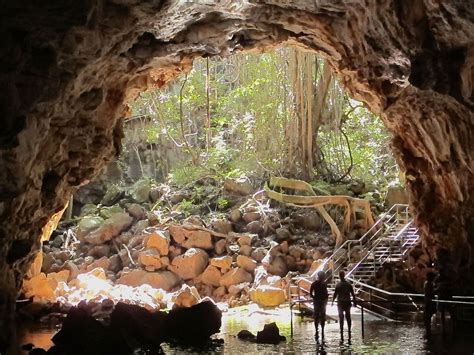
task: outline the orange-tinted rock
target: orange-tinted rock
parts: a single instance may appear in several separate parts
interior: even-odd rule
[[[185,280],[191,279],[197,276],[203,272],[207,265],[209,257],[205,251],[200,249],[191,248],[187,250],[185,254],[179,256],[174,258],[171,264],[170,269],[174,272],[181,278]]]
[[[171,300],[176,307],[190,307],[198,303],[201,298],[195,286],[191,287],[187,285],[183,285],[181,289],[175,292],[172,297]]]
[[[211,234],[206,231],[197,230],[193,231],[188,231],[186,241],[182,243],[182,246],[188,249],[191,248],[198,248],[208,250],[213,249],[214,247],[212,240]]]
[[[144,238],[143,242],[146,248],[154,248],[158,251],[161,256],[165,256],[168,255],[169,249],[170,239],[167,232],[158,229],[154,227],[149,227],[144,230],[143,233],[146,237]]]
[[[229,286],[238,284],[246,282],[252,282],[252,275],[248,272],[243,269],[238,267],[233,269],[229,271],[224,275],[222,277],[220,281],[220,285],[223,286]]]
[[[242,255],[238,255],[237,258],[237,265],[242,268],[249,272],[253,272],[257,266],[257,262],[254,260],[246,256]]]
[[[256,289],[250,291],[250,296],[251,300],[261,306],[268,307],[274,307],[278,306],[286,301],[286,296],[284,291],[280,288],[270,286],[266,285],[262,285],[257,287]]]
[[[177,275],[170,271],[149,272],[142,270],[133,270],[127,273],[123,273],[117,281],[118,284],[122,284],[130,286],[135,287],[145,284],[152,286],[153,288],[162,289],[168,291],[175,287],[180,283],[180,279]]]
[[[162,266],[161,257],[160,259],[160,254],[157,250],[153,248],[154,249],[147,249],[139,253],[138,260],[141,265],[145,267],[149,270],[153,271],[156,269],[160,269]]]
[[[226,256],[219,257],[210,259],[210,264],[221,269],[228,269],[231,267],[232,261],[233,260],[231,256],[226,255]]]
[[[84,240],[89,243],[94,244],[101,244],[112,239],[120,234],[120,233],[131,225],[134,219],[127,213],[119,213],[114,214],[109,218],[102,223],[98,228],[84,236]]]
[[[219,285],[220,287],[220,280],[222,276],[222,275],[218,268],[212,265],[209,265],[201,275],[201,281],[205,284],[218,287]]]

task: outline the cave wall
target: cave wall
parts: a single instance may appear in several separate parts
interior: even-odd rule
[[[200,56],[230,55],[233,51],[268,48],[282,43],[304,47],[326,57],[352,96],[366,103],[370,109],[379,114],[394,135],[393,145],[398,161],[406,172],[417,222],[423,233],[424,241],[441,268],[469,278],[474,268],[471,252],[474,235],[473,179],[474,105],[474,5],[471,1],[323,0],[318,1],[294,0],[207,1],[113,0],[52,0],[45,2],[19,0],[2,4],[0,13],[0,195],[0,329],[9,322],[13,302],[23,273],[39,245],[40,231],[52,214],[61,209],[73,189],[95,176],[104,164],[119,153],[122,134],[122,119],[127,113],[124,104],[148,87],[165,85],[168,81],[190,68],[193,58]]]

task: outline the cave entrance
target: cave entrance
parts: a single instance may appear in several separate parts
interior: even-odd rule
[[[72,190],[94,175],[119,150],[124,103],[154,82],[163,85],[191,64],[195,57],[225,55],[234,51],[268,47],[285,42],[295,43],[325,55],[352,94],[378,113],[394,135],[393,144],[395,154],[405,173],[417,224],[422,232],[425,245],[447,277],[461,292],[473,285],[472,230],[474,219],[472,174],[473,170],[472,51],[471,45],[472,9],[464,2],[373,2],[364,6],[356,2],[259,1],[233,2],[130,2],[113,0],[104,2],[52,2],[43,6],[14,4],[4,7],[2,26],[5,40],[2,50],[7,75],[2,76],[2,87],[7,89],[2,101],[1,163],[0,178],[2,185],[0,211],[5,222],[1,225],[0,236],[5,240],[0,251],[1,322],[10,323],[18,288],[38,248],[41,231],[50,217],[62,208]],[[153,68],[159,68],[157,80],[149,79]],[[9,331],[0,334],[1,341],[9,338]]]
[[[120,157],[106,166],[99,178],[80,188],[52,237],[44,243],[42,257],[33,265],[36,275],[29,275],[24,287],[26,295],[40,301],[57,301],[74,306],[80,301],[124,300],[153,308],[189,305],[192,300],[207,296],[231,306],[242,305],[250,301],[250,291],[265,283],[278,286],[283,293],[289,280],[287,272],[305,273],[323,263],[324,259],[346,240],[360,238],[373,223],[371,210],[368,216],[355,215],[351,225],[345,225],[348,211],[341,207],[330,206],[326,215],[333,223],[339,235],[333,233],[320,214],[274,204],[260,190],[271,175],[307,179],[319,196],[339,195],[368,199],[376,216],[401,200],[385,199],[386,191],[400,177],[389,147],[390,136],[377,116],[371,113],[359,102],[349,98],[326,62],[313,53],[294,48],[280,48],[262,53],[245,53],[223,58],[216,57],[195,60],[191,69],[164,88],[150,89],[130,104],[131,117],[125,120],[123,148]],[[186,249],[199,248],[203,254],[180,266],[179,260],[187,260]],[[275,242],[284,250],[277,259],[267,255]],[[231,279],[223,288],[216,280],[228,274]],[[262,276],[263,272],[276,279],[269,282]],[[370,218],[372,224],[365,223],[363,218]]]

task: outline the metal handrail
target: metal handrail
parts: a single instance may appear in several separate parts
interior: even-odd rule
[[[403,208],[403,212],[408,215],[408,205],[402,204],[394,204],[387,212],[383,213],[380,217],[368,231],[363,236],[356,240],[347,240],[343,243],[333,252],[331,256],[324,261],[323,265],[323,269],[327,267],[332,260],[334,265],[342,256],[340,251],[346,248],[350,249],[350,244],[357,244],[361,247],[380,237],[379,234],[383,234],[391,230],[398,220],[397,217],[400,208]],[[311,281],[316,275],[319,270],[315,269],[310,275],[296,277],[298,286],[302,280]],[[340,269],[342,264],[340,263],[332,270],[332,274],[336,273]],[[383,231],[383,227],[388,225],[389,227],[387,230]],[[350,263],[350,253],[348,256],[348,260]],[[371,235],[369,239],[365,242],[369,235]],[[373,249],[378,243],[370,248]],[[389,216],[388,220],[385,218]],[[376,233],[373,233],[374,229]],[[365,257],[367,257],[368,253]]]
[[[405,234],[405,233],[410,227],[413,223],[413,221],[410,221],[393,237],[392,241],[403,239],[399,237],[406,235]],[[388,252],[384,252],[377,260],[378,263],[383,265],[391,256],[391,251],[390,248]],[[382,260],[385,256],[385,258],[382,262]]]
[[[322,268],[325,269],[332,260],[334,264],[342,257],[341,250],[348,248],[348,254],[347,258],[350,262],[350,244],[357,244],[361,247],[376,240],[375,244],[372,246],[371,250],[377,246],[380,242],[380,237],[391,230],[394,226],[398,224],[398,216],[400,208],[403,208],[402,213],[406,213],[408,217],[408,205],[404,204],[394,204],[387,212],[383,213],[373,226],[360,238],[357,240],[347,240],[336,249],[323,263]],[[296,281],[298,288],[298,295],[300,294],[300,290],[304,290],[307,294],[308,291],[300,287],[300,282],[304,281],[311,282],[319,270],[318,268],[309,275],[305,276],[301,275],[294,278]],[[342,267],[342,263],[338,263],[331,273],[334,274]],[[361,260],[365,260],[370,253],[369,251]],[[385,226],[389,226],[385,231],[383,230]],[[360,260],[356,267],[362,262]],[[354,267],[348,274],[354,270]]]

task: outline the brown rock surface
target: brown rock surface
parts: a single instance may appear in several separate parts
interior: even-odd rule
[[[143,233],[145,236],[143,242],[146,248],[154,248],[158,251],[160,255],[164,256],[168,255],[170,242],[170,239],[166,232],[159,230],[154,227],[150,227],[145,229]]]
[[[209,265],[202,274],[201,276],[201,280],[204,284],[213,286],[217,287],[220,286],[220,280],[222,276],[222,275],[218,268],[212,265]]]
[[[319,51],[327,58],[351,94],[379,114],[393,135],[393,149],[406,176],[417,223],[422,232],[425,245],[442,270],[450,271],[455,285],[473,285],[474,259],[469,257],[473,244],[474,207],[473,200],[474,104],[472,78],[474,58],[473,42],[474,10],[468,1],[417,1],[359,2],[326,0],[315,2],[300,0],[285,2],[265,0],[244,2],[175,2],[163,6],[162,2],[114,1],[103,3],[93,1],[31,3],[6,2],[1,9],[2,65],[0,114],[0,214],[2,222],[0,226],[0,288],[2,295],[0,315],[6,323],[10,322],[18,288],[39,246],[41,231],[53,214],[62,209],[72,191],[88,179],[93,178],[104,164],[119,152],[125,103],[150,86],[161,86],[190,67],[193,58],[197,56],[227,55],[237,50],[271,46],[284,42]],[[9,339],[9,332],[2,332],[1,339]]]
[[[188,232],[186,241],[182,244],[183,247],[188,249],[193,248],[198,248],[208,250],[213,249],[214,247],[212,240],[211,234],[209,232],[196,230],[197,231],[190,231]]]
[[[261,285],[255,289],[250,291],[250,297],[252,301],[264,307],[275,307],[285,302],[286,298],[285,292],[280,288],[270,286],[266,285]]]
[[[170,271],[148,272],[144,270],[133,270],[129,272],[121,275],[121,277],[117,281],[118,284],[122,284],[130,286],[135,287],[145,284],[147,284],[155,288],[162,289],[168,291],[175,287],[179,284],[180,280],[177,275]]]
[[[243,269],[238,267],[233,269],[229,271],[225,274],[222,277],[220,281],[220,285],[229,287],[229,286],[238,284],[246,282],[252,282],[252,275]]]
[[[181,289],[175,292],[175,293],[170,300],[174,303],[174,307],[190,307],[198,303],[201,298],[195,286],[191,287],[187,285],[183,285]]]
[[[96,229],[84,236],[83,240],[91,244],[102,244],[112,239],[120,234],[120,233],[131,225],[133,221],[132,217],[126,213],[116,213],[106,220]]]
[[[203,272],[207,265],[209,257],[205,251],[200,249],[192,248],[187,250],[185,254],[178,256],[173,259],[171,264],[170,269],[174,272],[181,278],[185,280],[191,279],[197,276]]]
[[[216,267],[223,269],[229,269],[232,263],[232,259],[233,260],[231,256],[226,255],[221,257],[213,258],[210,260],[210,264]]]
[[[237,258],[237,265],[242,268],[249,272],[250,272],[254,271],[257,266],[257,262],[249,257],[247,256],[242,255],[238,255]]]
[[[139,253],[138,260],[140,264],[150,271],[153,271],[162,267],[162,263],[161,261],[160,254],[156,249],[152,248],[143,251]]]

